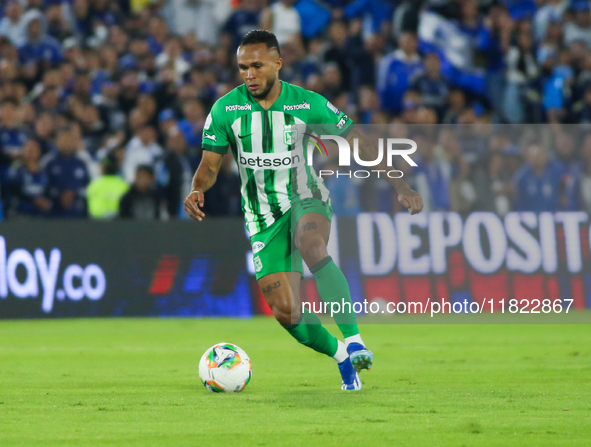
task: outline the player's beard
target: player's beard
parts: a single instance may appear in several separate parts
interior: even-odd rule
[[[258,94],[254,94],[250,94],[255,98],[263,100],[267,97],[274,85],[276,80],[275,77],[273,77],[266,80],[267,85],[265,89],[259,93]]]

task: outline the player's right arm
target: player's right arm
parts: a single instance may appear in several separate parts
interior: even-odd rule
[[[207,118],[204,127],[202,141],[203,154],[202,159],[193,179],[191,192],[184,201],[184,207],[187,214],[195,220],[202,221],[205,215],[202,209],[204,205],[204,193],[215,184],[222,162],[222,158],[226,154],[229,143],[225,122],[225,118],[222,107],[216,102]]]
[[[204,205],[204,193],[215,184],[222,162],[223,155],[210,151],[204,150],[202,159],[193,179],[191,192],[184,201],[184,206],[185,210],[189,216],[196,220],[202,221],[205,215],[201,209]]]

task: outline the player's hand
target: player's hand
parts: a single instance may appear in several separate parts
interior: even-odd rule
[[[184,202],[184,208],[188,215],[195,220],[202,221],[205,216],[204,212],[200,209],[204,207],[204,192],[196,190],[190,193],[187,197]]]
[[[416,214],[420,212],[423,208],[423,201],[421,195],[407,186],[403,190],[399,191],[398,199],[401,204],[406,207],[411,214]]]

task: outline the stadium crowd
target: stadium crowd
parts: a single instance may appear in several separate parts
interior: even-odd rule
[[[34,217],[171,219],[185,216],[181,206],[200,158],[202,129],[212,102],[241,83],[234,56],[242,34],[257,28],[271,29],[278,37],[283,61],[281,79],[321,93],[358,123],[389,126],[397,136],[410,135],[418,141],[418,168],[399,165],[409,183],[424,196],[427,210],[492,211],[502,215],[511,210],[548,211],[584,209],[591,213],[591,132],[591,47],[591,2],[576,0],[277,0],[130,0],[10,0],[0,3],[0,183],[3,218]],[[360,211],[400,211],[393,189],[386,181],[350,179],[332,177],[327,180],[336,214],[354,214]],[[206,195],[205,213],[224,216],[240,214],[239,180],[234,161],[227,155],[216,184]],[[436,126],[436,131],[419,131],[417,126]],[[346,175],[331,159],[325,164]]]

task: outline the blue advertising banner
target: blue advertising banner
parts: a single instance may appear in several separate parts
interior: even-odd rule
[[[252,252],[242,219],[208,219],[200,223],[185,221],[158,222],[29,221],[3,223],[0,229],[0,318],[119,316],[221,316],[244,317],[270,312],[255,281]],[[524,309],[541,307],[544,300],[559,300],[573,310],[591,308],[591,222],[585,212],[533,213],[509,213],[502,218],[492,213],[480,212],[464,216],[454,213],[406,214],[363,213],[353,217],[334,217],[328,251],[347,277],[353,300],[385,303],[441,301],[461,302],[465,300],[485,305],[485,311],[507,308],[512,300],[518,300],[517,306]],[[313,277],[306,269],[302,287],[303,301],[320,300]]]
[[[128,222],[46,221],[6,222],[0,228],[0,318],[70,317],[79,316],[227,316],[246,317],[252,315],[250,280],[245,268],[245,256],[249,248],[248,240],[245,235],[243,221],[218,219],[198,224],[191,222]]]

